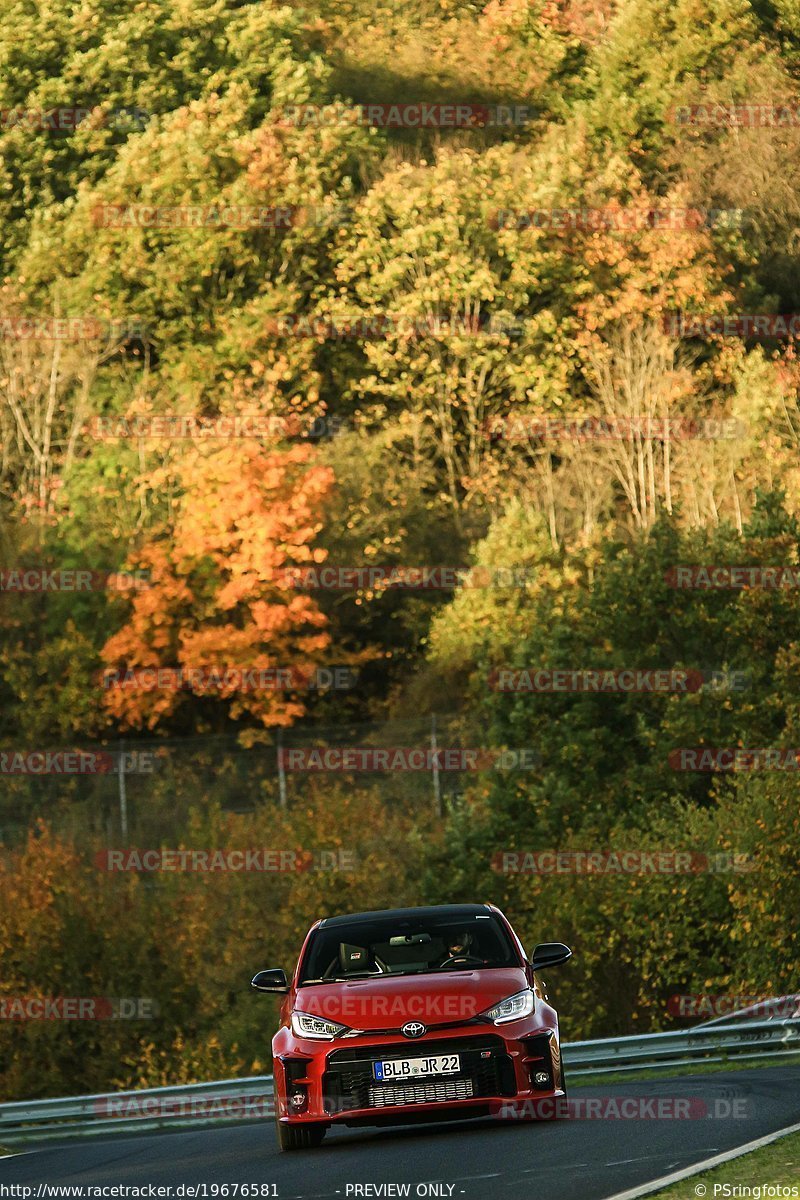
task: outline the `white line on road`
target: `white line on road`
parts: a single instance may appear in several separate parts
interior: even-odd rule
[[[646,1155],[648,1156],[643,1156],[631,1158],[624,1160],[617,1160],[606,1163],[605,1166],[610,1167],[621,1165],[625,1165],[637,1162],[641,1162],[648,1161],[659,1156],[655,1155]]]
[[[774,1142],[784,1137],[800,1131],[799,1123],[695,1164],[689,1167],[651,1182],[613,1195],[606,1200],[637,1200],[641,1197],[657,1192],[673,1184],[709,1170]]]

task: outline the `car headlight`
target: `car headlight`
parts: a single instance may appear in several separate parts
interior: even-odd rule
[[[348,1032],[348,1027],[338,1023],[321,1018],[312,1014],[296,1011],[292,1013],[291,1023],[293,1032],[298,1036],[315,1039],[329,1040]]]
[[[534,992],[530,989],[526,989],[505,999],[486,1011],[482,1015],[498,1025],[528,1016],[534,1011]]]

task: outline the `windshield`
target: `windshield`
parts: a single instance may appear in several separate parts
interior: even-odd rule
[[[487,968],[520,967],[520,960],[502,923],[492,915],[470,915],[458,917],[422,914],[409,917],[383,917],[360,919],[317,930],[312,937],[299,972],[299,984],[332,982],[344,979],[411,975],[429,972]]]

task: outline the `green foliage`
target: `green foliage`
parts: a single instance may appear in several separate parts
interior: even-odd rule
[[[115,570],[145,560],[163,569],[151,596],[0,593],[0,750],[118,741],[124,725],[149,723],[167,762],[167,735],[183,735],[190,760],[130,786],[131,809],[162,836],[219,845],[282,837],[312,846],[351,834],[364,857],[354,874],[269,879],[160,877],[158,886],[100,877],[86,857],[109,838],[117,779],[6,779],[3,830],[18,830],[46,812],[60,836],[41,831],[0,870],[0,949],[8,990],[158,994],[164,1015],[153,1027],[75,1028],[65,1040],[46,1022],[0,1032],[0,1063],[16,1096],[86,1087],[171,1082],[266,1065],[264,1009],[236,973],[268,956],[287,965],[309,920],[328,910],[484,896],[504,904],[529,941],[562,936],[578,951],[564,978],[569,1036],[662,1026],[667,995],[687,990],[797,989],[797,794],[783,774],[677,772],[670,757],[678,747],[790,745],[800,729],[795,590],[679,591],[667,578],[679,563],[798,564],[800,377],[795,344],[766,339],[672,337],[663,320],[671,314],[799,311],[800,131],[793,125],[694,125],[675,118],[681,105],[789,101],[798,76],[798,0],[728,0],[709,13],[689,0],[505,0],[284,6],[223,0],[3,2],[0,42],[0,568]],[[229,748],[275,745],[264,724],[297,722],[309,737],[346,722],[380,723],[394,737],[405,718],[454,711],[462,729],[480,727],[487,746],[526,748],[533,768],[485,774],[447,800],[445,820],[434,825],[365,787],[308,789],[308,802],[276,815],[274,772]],[[152,708],[103,705],[97,675],[109,653],[121,664],[234,653],[272,663],[301,613],[313,614],[317,650],[363,670],[353,692],[269,707],[189,693]],[[502,874],[492,864],[497,851],[664,848],[748,853],[759,869],[742,875],[591,878]],[[274,585],[270,570],[295,561],[347,566],[462,566],[518,573],[514,586],[429,591],[360,587],[306,597]],[[742,689],[708,682],[688,694],[518,694],[491,690],[491,672],[526,668],[738,671]],[[286,122],[289,106],[416,103],[526,106],[529,120],[456,129],[376,128],[354,121]],[[180,437],[96,437],[97,418],[243,416],[274,422],[265,437],[200,444]],[[112,205],[243,207],[291,211],[282,227],[106,225],[97,215]],[[538,419],[610,421],[736,419],[732,438],[597,438],[536,433]],[[8,320],[83,315],[131,323],[118,337],[14,337]],[[325,336],[324,321],[385,318],[383,337]],[[37,128],[37,111],[89,109],[75,130]],[[282,485],[302,460],[319,503]],[[306,338],[280,332],[285,316],[319,322]],[[663,209],[688,214],[676,227],[645,216]],[[242,797],[259,800],[254,814],[224,815]],[[228,749],[192,749],[214,729]],[[713,208],[731,219],[693,220]]]
[[[4,966],[4,995],[22,997],[139,997],[149,1002],[144,1019],[58,1020],[3,1021],[0,1030],[0,1061],[6,1096],[70,1094],[78,1081],[87,1092],[269,1071],[270,1041],[278,1017],[275,1004],[251,992],[248,982],[256,970],[269,966],[293,967],[297,950],[313,916],[417,900],[415,856],[419,846],[406,817],[383,806],[378,796],[339,794],[332,805],[328,796],[285,815],[266,805],[255,815],[224,814],[215,806],[190,814],[183,843],[190,848],[257,851],[264,861],[278,865],[282,851],[309,869],[293,871],[129,874],[103,870],[103,840],[87,842],[79,851],[41,826],[32,833],[26,845],[0,862],[0,950]],[[180,849],[173,841],[162,848]]]
[[[584,998],[574,1036],[595,1036],[619,1020],[619,1003],[634,1029],[664,1022],[668,995],[704,991],[774,992],[792,987],[798,950],[787,921],[797,885],[796,786],[784,771],[691,771],[680,748],[764,748],[796,745],[800,631],[794,589],[682,590],[669,585],[670,574],[680,564],[798,565],[798,528],[777,494],[762,495],[742,539],[729,529],[685,534],[675,522],[661,521],[646,540],[629,547],[609,539],[600,545],[590,572],[585,551],[582,572],[575,571],[575,554],[554,583],[551,565],[543,562],[527,589],[527,605],[511,617],[509,638],[480,632],[507,628],[505,602],[483,601],[493,615],[466,628],[463,642],[474,695],[480,692],[495,744],[531,750],[538,765],[531,772],[511,771],[491,788],[475,788],[466,807],[451,813],[442,856],[434,856],[427,888],[438,899],[454,885],[460,895],[480,894],[519,914],[537,940],[573,937],[582,949],[569,982]],[[530,862],[526,873],[502,873],[497,855],[558,851],[604,852],[610,849],[740,855],[753,869],[672,876],[538,874]],[[707,682],[682,694],[621,692],[488,692],[490,670],[567,671],[679,669],[702,672]],[[453,628],[466,611],[465,591],[437,621],[434,649],[447,669]],[[608,1010],[597,997],[614,997]],[[509,518],[497,529],[514,529]]]

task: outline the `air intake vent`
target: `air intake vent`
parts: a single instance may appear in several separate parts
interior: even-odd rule
[[[469,1099],[475,1094],[472,1079],[455,1080],[404,1085],[377,1086],[369,1088],[369,1106],[377,1108],[396,1105]]]

